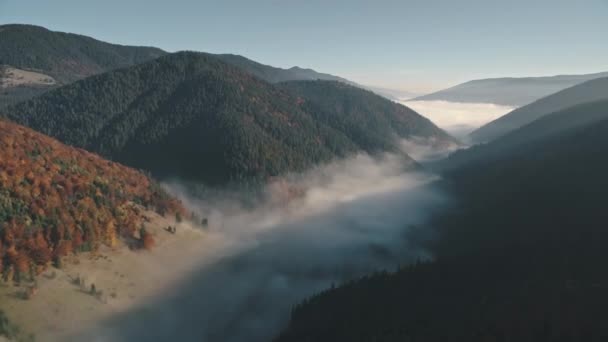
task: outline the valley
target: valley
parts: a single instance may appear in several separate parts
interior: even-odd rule
[[[370,4],[245,2],[237,3],[115,3],[32,4],[30,0],[0,2],[0,342],[85,341],[324,342],[462,341],[471,342],[598,342],[608,340],[607,212],[603,201],[608,191],[608,66],[595,56],[606,48],[596,43],[605,24],[601,8],[544,6],[399,3]]]

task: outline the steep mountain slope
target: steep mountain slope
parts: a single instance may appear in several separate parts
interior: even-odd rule
[[[488,103],[511,106],[523,106],[541,98],[557,92],[564,89],[589,80],[604,77],[608,77],[608,72],[601,73],[580,75],[563,75],[547,77],[505,78],[499,78],[475,80],[471,81],[446,89],[430,94],[415,98],[414,100],[425,101],[440,100],[454,102],[481,103]]]
[[[118,68],[137,64],[166,54],[158,48],[145,47],[123,46],[102,42],[89,37],[67,33],[51,31],[41,27],[29,25],[10,24],[12,25],[0,25],[0,67],[0,107],[9,104],[38,95],[58,85],[66,84],[85,77]],[[34,79],[24,82],[24,74],[34,72],[44,76],[45,82],[38,82]],[[6,72],[9,67],[11,72]],[[25,79],[29,80],[26,74]]]
[[[437,127],[430,121],[407,107],[384,98],[371,92],[344,83],[327,81],[294,81],[280,84],[285,89],[299,97],[300,106],[319,121],[343,133],[360,146],[366,146],[366,150],[372,152],[386,150],[394,150],[399,148],[395,142],[396,138],[428,137],[432,138],[429,144],[457,144],[456,140]]]
[[[588,81],[563,90],[556,93],[540,99],[528,105],[519,108],[483,126],[470,134],[474,142],[480,143],[490,141],[518,128],[523,126],[548,114],[554,112],[583,103],[601,100],[608,99],[608,77]]]
[[[212,55],[188,52],[169,55],[140,65],[91,77],[45,94],[37,98],[5,109],[7,116],[15,121],[55,137],[67,143],[94,151],[131,166],[148,170],[159,177],[180,177],[215,184],[223,184],[234,181],[258,181],[290,171],[299,171],[316,164],[362,150],[378,150],[377,146],[362,139],[354,141],[346,133],[320,121],[297,104],[299,100],[285,91],[221,61]],[[429,122],[412,112],[403,112],[403,121],[412,128],[410,134],[446,140],[446,135],[438,129],[429,129]]]
[[[148,208],[164,213],[184,213],[181,204],[167,195],[157,184],[139,172],[102,158],[86,151],[66,146],[55,140],[29,129],[0,119],[0,261],[0,270],[5,280],[23,280],[44,268],[52,259],[58,265],[61,258],[73,252],[97,249],[100,244],[114,246],[118,237],[133,238],[140,227],[143,209]]]
[[[226,54],[214,55],[222,60],[256,76],[271,83],[277,83],[293,81],[314,81],[318,80],[329,81],[334,81],[343,83],[371,91],[384,97],[393,100],[415,97],[410,93],[403,91],[391,89],[361,85],[347,79],[329,74],[324,73],[320,73],[314,70],[301,68],[296,66],[288,69],[284,69],[262,64],[238,55]]]
[[[608,99],[579,105],[546,115],[539,119],[487,144],[477,145],[465,150],[457,151],[444,160],[440,161],[435,165],[436,169],[446,172],[463,168],[472,168],[481,163],[487,164],[509,156],[525,155],[530,153],[530,149],[536,141],[542,141],[550,138],[555,139],[575,129],[608,119]]]
[[[12,24],[0,26],[0,64],[9,65],[16,68],[40,71],[49,75],[60,82],[69,82],[108,70],[137,64],[167,54],[159,48],[126,46],[106,43],[89,37],[75,34],[51,31],[37,26]]]
[[[288,69],[284,69],[262,64],[239,55],[227,54],[217,54],[216,57],[229,64],[231,64],[248,72],[259,78],[267,81],[271,83],[276,83],[297,80],[325,80],[338,81],[346,83],[351,83],[351,82],[343,78],[336,76],[317,72],[311,69],[306,69],[298,67],[293,67]]]
[[[437,228],[438,238],[427,245],[437,259],[402,268],[394,273],[379,273],[324,292],[306,301],[294,309],[291,322],[277,341],[572,341],[601,341],[608,338],[607,315],[603,309],[608,303],[608,274],[606,270],[608,233],[604,226],[608,217],[603,204],[608,187],[605,176],[608,171],[608,118],[532,142],[527,146],[526,151],[516,155],[504,155],[490,162],[456,170],[444,175],[447,187],[455,198],[454,207],[435,219],[430,226]]]

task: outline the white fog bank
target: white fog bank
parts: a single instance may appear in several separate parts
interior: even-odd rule
[[[513,107],[492,104],[478,103],[460,103],[444,101],[399,101],[404,105],[412,109],[431,120],[435,124],[455,137],[466,141],[467,135],[476,129],[506,114],[516,108]]]
[[[350,159],[319,167],[304,174],[287,176],[288,181],[276,181],[268,186],[263,200],[251,207],[241,205],[233,194],[193,197],[190,188],[175,182],[167,185],[175,194],[179,194],[193,210],[209,219],[208,233],[223,236],[224,241],[195,272],[172,291],[126,314],[114,317],[80,340],[115,341],[147,341],[152,340],[241,342],[270,341],[286,323],[293,305],[323,289],[379,269],[393,269],[401,264],[429,256],[421,243],[433,237],[432,231],[419,228],[438,210],[447,203],[445,196],[433,187],[434,176],[418,172],[410,172],[401,157],[391,155],[375,158],[362,154]]]

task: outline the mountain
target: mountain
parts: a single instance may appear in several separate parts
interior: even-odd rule
[[[509,106],[519,107],[533,102],[534,101],[572,86],[590,80],[603,77],[608,77],[608,72],[600,73],[580,75],[562,75],[546,77],[504,78],[496,78],[475,80],[460,84],[450,88],[426,95],[415,98],[414,101],[430,101],[439,100],[452,102],[475,103],[488,103]]]
[[[556,93],[540,99],[528,105],[519,108],[483,126],[470,134],[473,141],[479,143],[490,141],[518,128],[523,126],[548,114],[554,112],[579,104],[596,101],[604,99],[608,99],[608,77],[604,77],[588,81],[563,90]]]
[[[608,317],[604,310],[608,302],[608,272],[605,267],[608,256],[605,246],[608,241],[608,231],[604,228],[607,217],[603,202],[608,185],[604,178],[608,170],[608,119],[603,119],[531,141],[520,153],[502,155],[491,162],[481,163],[444,174],[443,187],[453,196],[453,206],[433,219],[425,229],[435,228],[436,239],[424,243],[435,258],[403,267],[393,272],[380,272],[325,291],[305,301],[293,309],[290,324],[275,341],[494,341],[601,341],[608,337],[605,321]]]
[[[364,139],[353,141],[348,134],[318,120],[301,105],[301,100],[282,89],[224,62],[213,55],[190,52],[183,52],[165,56],[146,63],[90,77],[5,109],[5,113],[10,119],[57,138],[63,142],[97,152],[109,158],[134,167],[149,170],[159,178],[174,177],[200,181],[216,185],[232,182],[251,181],[255,182],[291,171],[300,171],[322,162],[360,151],[375,151],[386,148]],[[412,111],[400,113],[411,128],[410,134],[425,137],[429,133],[439,140],[446,139],[446,135],[438,129],[423,131],[417,129],[429,127],[429,122]],[[387,130],[386,136],[394,133]]]
[[[444,160],[437,162],[433,167],[444,172],[466,168],[473,168],[482,163],[490,164],[507,156],[525,155],[530,153],[530,149],[536,141],[540,141],[548,139],[559,139],[562,135],[580,127],[584,127],[603,120],[608,119],[608,99],[575,106],[547,115],[525,126],[515,130],[489,143],[474,146],[468,149],[455,152]]]
[[[135,65],[168,54],[164,50],[152,47],[125,46],[103,42],[90,37],[76,34],[51,31],[43,27],[19,24],[0,25],[0,100],[0,107],[31,98],[58,86],[65,85],[80,79],[114,69]],[[325,80],[338,81],[369,89],[390,99],[402,98],[402,92],[386,89],[361,86],[347,79],[306,68],[295,67],[284,69],[262,64],[238,55],[230,54],[217,54],[217,58],[222,60],[271,83],[299,80]]]
[[[318,80],[329,81],[334,81],[343,83],[371,91],[388,99],[395,100],[414,97],[412,93],[403,91],[385,88],[361,85],[347,79],[329,74],[324,73],[320,73],[314,70],[301,68],[296,66],[288,69],[279,68],[259,63],[239,55],[227,54],[218,54],[217,57],[225,62],[240,68],[245,71],[250,73],[257,77],[272,83],[277,83],[293,81],[314,81]]]
[[[337,81],[347,83],[353,83],[345,79],[337,76],[317,72],[311,69],[305,69],[296,66],[288,69],[279,68],[259,63],[239,55],[229,54],[217,54],[216,57],[227,63],[240,68],[250,73],[259,78],[271,83],[276,83],[297,80],[326,80]]]
[[[8,25],[0,25],[0,106],[2,106],[35,96],[57,86],[63,85],[85,77],[106,71],[136,64],[164,55],[164,51],[156,48],[127,46],[105,43],[86,36],[68,33],[50,31],[42,27],[29,25],[12,24]]]
[[[171,198],[153,181],[138,171],[104,159],[94,154],[64,145],[56,140],[29,129],[0,119],[0,261],[0,272],[5,280],[25,281],[41,271],[52,261],[59,266],[62,258],[73,252],[97,250],[101,244],[115,246],[118,238],[133,239],[139,231],[146,208],[165,214],[184,213],[184,209],[178,201]]]
[[[429,120],[407,107],[384,98],[369,91],[340,82],[322,81],[293,81],[280,84],[280,86],[298,97],[301,108],[314,116],[316,120],[342,132],[350,139],[360,146],[368,146],[367,152],[394,150],[399,147],[395,146],[395,137],[405,138],[417,136],[424,137],[432,137],[437,140],[429,143],[446,144],[458,144],[456,140],[440,129]]]

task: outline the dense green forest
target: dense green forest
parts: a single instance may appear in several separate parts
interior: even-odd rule
[[[479,128],[470,134],[473,141],[480,143],[491,141],[556,111],[560,111],[573,106],[590,102],[604,100],[608,100],[608,77],[594,79],[568,88],[546,97],[544,97],[532,103],[516,109],[505,115]]]
[[[453,138],[433,124],[431,121],[405,106],[388,100],[369,91],[346,84],[342,82],[316,80],[318,81],[296,81],[281,83],[282,87],[298,97],[301,108],[313,115],[316,120],[342,132],[359,145],[364,147],[370,153],[381,151],[394,151],[399,150],[398,138],[423,137],[433,138],[427,143],[441,145],[458,143]]]
[[[608,163],[605,152],[608,148],[608,119],[576,127],[531,142],[517,153],[502,154],[484,163],[467,164],[444,174],[443,184],[455,199],[451,208],[431,221],[427,229],[435,229],[439,236],[425,245],[435,256],[435,260],[416,263],[393,272],[381,272],[323,292],[294,308],[290,324],[276,341],[590,341],[608,340],[608,315],[604,309],[608,304],[608,271],[605,266],[608,259],[606,222],[608,215],[603,201],[608,190]]]
[[[151,60],[167,53],[157,48],[146,47],[124,46],[102,42],[82,35],[51,31],[39,26],[16,24],[9,25],[0,25],[0,86],[2,82],[2,66],[10,66],[18,69],[38,72],[53,78],[57,82],[52,84],[25,84],[17,86],[0,87],[0,107],[7,106],[39,95],[49,90],[72,82],[85,77],[118,68],[129,66]]]
[[[337,76],[317,72],[311,69],[306,69],[298,67],[293,67],[288,69],[284,69],[262,64],[239,55],[229,54],[217,54],[216,57],[229,64],[231,64],[259,78],[267,81],[271,83],[276,83],[299,80],[320,80],[337,81],[345,83],[353,83],[345,79]]]
[[[487,164],[499,159],[503,159],[507,156],[522,155],[529,155],[528,147],[536,142],[565,133],[574,129],[592,124],[603,120],[608,119],[608,100],[602,100],[578,105],[546,115],[539,119],[496,140],[486,144],[476,145],[468,149],[458,151],[452,154],[447,158],[436,162],[430,166],[442,173],[463,168],[472,168],[479,164]]]
[[[345,109],[335,112],[334,116],[344,116],[348,127],[327,119],[329,114],[324,107],[303,107],[301,98],[222,61],[213,55],[191,52],[183,52],[166,56],[143,64],[90,77],[3,110],[10,119],[57,138],[66,143],[93,151],[125,164],[150,171],[158,177],[180,177],[216,185],[236,181],[255,181],[293,171],[300,171],[336,157],[343,157],[361,150],[367,151],[390,150],[389,138],[412,135],[432,138],[438,141],[453,141],[449,136],[416,113],[377,96],[335,83],[314,82],[309,85],[334,89],[328,96],[338,96],[335,102]],[[358,108],[378,111],[377,118],[384,123],[366,130],[370,122]],[[358,130],[355,137],[349,130],[356,126]],[[375,139],[380,135],[384,135],[380,144]]]
[[[134,65],[163,55],[165,52],[157,48],[124,46],[106,43],[81,35],[51,31],[42,27],[30,25],[10,24],[12,25],[0,25],[0,65],[9,65],[20,69],[40,71],[53,77],[63,84],[88,76],[112,69]]]

